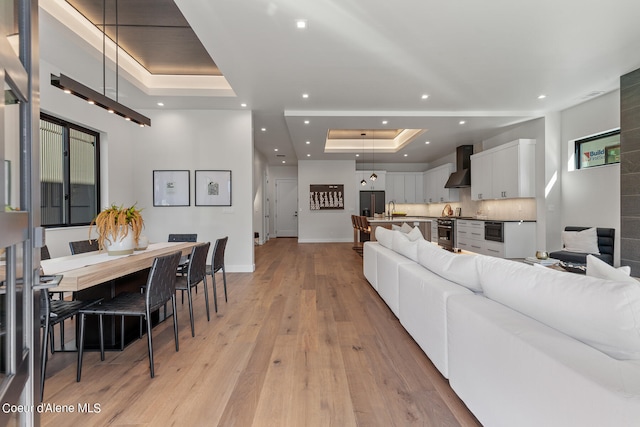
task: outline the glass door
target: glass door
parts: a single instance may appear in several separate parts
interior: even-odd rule
[[[32,215],[34,202],[40,195],[32,192],[34,180],[31,153],[37,145],[37,132],[33,134],[33,116],[38,114],[39,105],[34,105],[32,94],[37,91],[37,67],[31,72],[37,44],[32,40],[31,21],[37,29],[37,1],[19,0],[0,0],[0,80],[3,85],[3,94],[0,98],[0,187],[0,199],[5,203],[0,212],[0,403],[0,425],[35,425],[39,420],[30,409],[40,402],[34,402],[34,384],[38,384],[39,336],[39,321],[38,304],[32,284],[37,280],[34,267],[39,264],[39,252],[34,254],[33,231],[39,223],[39,211]]]

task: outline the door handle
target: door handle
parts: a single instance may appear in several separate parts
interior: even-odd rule
[[[297,211],[295,212],[294,213],[294,217],[297,217],[298,215]]]

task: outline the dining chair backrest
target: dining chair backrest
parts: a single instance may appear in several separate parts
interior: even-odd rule
[[[175,286],[176,276],[175,272],[182,254],[178,251],[168,255],[155,258],[148,277],[146,289],[146,304],[151,312],[164,305],[164,303],[170,300],[175,293]]]
[[[191,254],[187,274],[189,284],[192,285],[199,283],[204,279],[206,272],[206,261],[210,246],[210,242],[208,242],[193,246]]]
[[[51,259],[50,253],[47,246],[45,245],[41,247],[41,260],[47,260]]]
[[[169,234],[168,238],[168,242],[197,242],[197,234],[193,233],[194,234]]]
[[[68,242],[69,244],[72,255],[89,252],[98,251],[99,249],[97,240],[83,240],[79,241]]]
[[[218,271],[224,267],[224,257],[226,246],[228,240],[228,236],[226,236],[216,240],[213,252],[212,259],[212,273]]]

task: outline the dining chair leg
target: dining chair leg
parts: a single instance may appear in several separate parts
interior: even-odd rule
[[[61,321],[60,324],[60,338],[61,350],[63,351],[65,350],[65,346],[64,327],[64,321]]]
[[[150,368],[150,375],[153,379],[155,375],[154,368],[153,348],[152,339],[152,331],[150,319],[150,314],[147,308],[147,313],[145,317],[146,322],[147,326],[148,346],[148,352]],[[141,317],[142,320],[142,316]]]
[[[105,361],[104,343],[104,339],[103,320],[103,316],[101,313],[99,316],[99,329],[100,345],[101,361]]]
[[[85,318],[85,313],[81,313],[79,316],[79,324],[80,322],[79,331],[78,356],[77,367],[77,382],[80,382],[81,378],[82,363],[84,346],[84,340]]]
[[[195,337],[194,327],[194,323],[193,308],[192,299],[191,286],[187,286],[187,295],[189,308],[190,322],[191,327],[192,337]]]
[[[223,277],[224,289],[225,298],[225,302],[228,302],[227,295],[227,290],[226,273],[224,265],[222,268]]]
[[[203,278],[203,284],[204,289],[205,301],[207,317],[208,321],[210,321],[209,299],[208,294],[207,283],[206,279],[206,275],[204,275]],[[197,291],[197,287],[196,285],[196,289]]]
[[[176,294],[172,295],[172,301],[173,315],[172,313],[174,328],[174,336],[175,342],[176,352],[179,351],[179,347],[178,326],[178,322],[176,312],[177,307],[176,306],[176,300],[175,295]]]
[[[212,272],[211,277],[212,275],[212,281],[213,283],[212,288],[213,286],[214,305],[215,310],[216,314],[218,312],[217,295],[217,285],[215,277],[215,272]]]
[[[46,368],[48,356],[48,349],[47,349],[49,337],[49,323],[45,321],[43,335],[42,339],[43,339],[41,350],[41,363],[40,394],[40,401],[43,402],[44,388],[45,376],[46,372]]]

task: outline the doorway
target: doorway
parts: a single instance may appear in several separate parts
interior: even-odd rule
[[[275,182],[276,191],[275,208],[276,213],[275,224],[275,231],[276,237],[298,237],[298,192],[297,179],[277,179]]]

